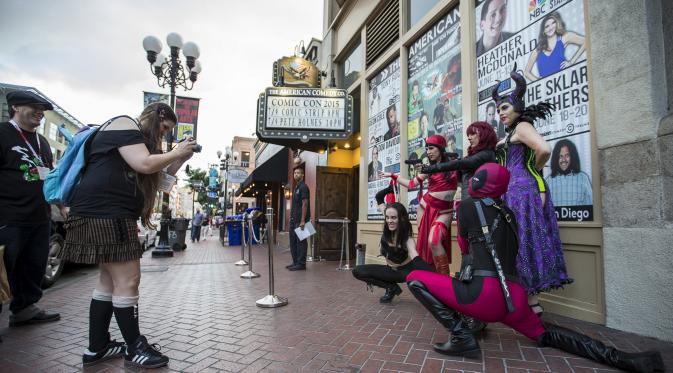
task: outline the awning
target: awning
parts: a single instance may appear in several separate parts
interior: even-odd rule
[[[248,189],[264,189],[266,184],[275,183],[279,183],[283,184],[287,183],[288,168],[289,152],[289,148],[283,148],[262,164],[256,167],[252,172],[240,186],[240,187],[236,192],[236,196],[244,195],[244,191]]]

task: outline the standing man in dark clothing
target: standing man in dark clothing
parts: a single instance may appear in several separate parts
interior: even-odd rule
[[[9,307],[12,313],[9,318],[9,326],[18,326],[60,320],[60,314],[48,312],[34,305],[42,298],[41,282],[44,275],[49,251],[50,226],[49,207],[43,196],[43,181],[52,167],[53,159],[51,150],[47,140],[36,132],[41,123],[45,110],[53,110],[52,104],[38,95],[28,91],[14,91],[7,94],[7,100],[11,121],[0,123],[0,194],[0,244],[5,246],[4,260],[12,294],[12,300]]]
[[[192,221],[191,242],[194,243],[195,241],[199,242],[200,240],[201,227],[204,217],[202,213],[201,214],[200,209],[197,209],[195,214],[193,217]]]
[[[291,271],[306,270],[307,243],[307,239],[300,241],[295,232],[296,228],[304,229],[305,223],[309,222],[310,216],[309,189],[304,182],[304,169],[301,167],[295,167],[294,172],[295,188],[293,192],[290,219],[290,246],[293,263],[286,267]]]

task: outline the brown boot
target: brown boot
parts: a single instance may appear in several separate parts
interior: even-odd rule
[[[450,275],[450,271],[449,260],[448,256],[445,254],[437,256],[433,256],[433,260],[436,271],[438,273],[445,275]]]

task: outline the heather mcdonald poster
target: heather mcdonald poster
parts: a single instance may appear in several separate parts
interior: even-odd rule
[[[477,42],[475,46],[477,58],[478,118],[491,124],[500,138],[505,137],[505,129],[498,117],[491,93],[498,81],[502,81],[501,94],[509,93],[513,88],[509,73],[515,67],[525,77],[528,84],[525,98],[527,104],[545,101],[554,104],[556,108],[551,118],[534,123],[538,132],[552,146],[552,155],[544,170],[545,180],[549,187],[549,193],[555,206],[558,219],[562,221],[593,221],[591,142],[591,128],[589,120],[589,93],[587,67],[585,17],[583,0],[540,0],[522,1],[486,0],[477,2],[476,12],[477,26]]]
[[[375,198],[376,193],[389,185],[390,179],[380,177],[381,172],[399,173],[400,167],[400,133],[402,129],[400,123],[400,64],[398,58],[386,67],[369,82],[368,113],[368,197],[368,220],[382,220],[383,216],[377,209]]]
[[[447,140],[447,151],[462,156],[463,133],[460,37],[460,18],[457,7],[450,11],[414,42],[409,49],[408,78],[408,127],[408,151],[409,159],[419,159],[427,163],[424,139],[435,134],[442,134]],[[419,188],[408,191],[408,202],[410,218],[416,220],[416,212],[419,202],[417,197]],[[415,177],[415,169],[409,166],[409,174]]]

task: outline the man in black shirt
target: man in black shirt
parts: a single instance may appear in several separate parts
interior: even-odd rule
[[[293,193],[290,217],[290,247],[293,263],[286,267],[291,271],[306,270],[307,243],[308,239],[300,241],[295,232],[296,228],[304,229],[305,223],[309,222],[310,216],[309,190],[304,181],[304,169],[298,166],[294,171],[295,188]]]
[[[7,99],[11,120],[0,124],[0,204],[0,246],[5,246],[4,260],[12,294],[10,306],[11,314],[9,320],[10,327],[58,320],[60,316],[56,313],[51,313],[39,308],[35,305],[42,297],[41,282],[45,271],[49,250],[50,225],[49,206],[44,199],[43,190],[43,181],[53,162],[52,153],[47,140],[36,132],[41,123],[45,110],[53,110],[53,106],[47,100],[29,91],[14,91],[7,94]]]

